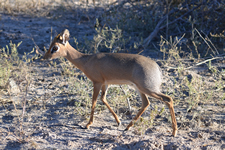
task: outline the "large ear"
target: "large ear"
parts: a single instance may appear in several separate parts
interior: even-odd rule
[[[69,35],[69,31],[70,30],[66,29],[60,34],[60,40],[62,40],[62,43],[65,44],[66,44],[66,43],[69,39],[70,33]]]

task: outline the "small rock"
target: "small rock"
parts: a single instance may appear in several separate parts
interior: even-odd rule
[[[193,78],[194,77],[190,74],[188,74],[187,77],[188,81],[191,83]]]
[[[11,78],[9,78],[8,83],[9,89],[10,87],[10,92],[11,94],[15,94],[15,95],[20,93],[21,92],[18,86],[15,81]]]
[[[175,72],[177,70],[173,69],[167,69],[168,72]]]
[[[211,73],[207,72],[209,73],[204,74],[207,76],[211,76]]]
[[[222,74],[222,80],[225,80],[225,74]]]
[[[199,133],[198,136],[199,138],[203,138],[203,134],[201,133]]]

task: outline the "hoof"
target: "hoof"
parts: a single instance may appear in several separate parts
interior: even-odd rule
[[[118,124],[118,127],[121,126],[122,123],[120,121]]]
[[[89,129],[85,126],[80,126],[81,129]]]
[[[128,131],[127,127],[124,131]]]
[[[177,130],[176,130],[172,132],[172,134],[175,138],[177,134]]]

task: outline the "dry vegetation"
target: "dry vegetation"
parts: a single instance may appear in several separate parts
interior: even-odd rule
[[[166,133],[170,131],[170,119],[167,107],[158,101],[151,99],[151,106],[128,135],[108,126],[113,124],[113,119],[111,120],[106,107],[99,102],[96,108],[97,115],[95,120],[93,137],[87,136],[90,141],[83,145],[72,138],[63,143],[58,140],[52,140],[50,133],[57,137],[62,132],[73,130],[80,133],[91,131],[77,129],[78,125],[86,123],[89,116],[91,104],[92,84],[80,71],[63,58],[48,62],[43,62],[39,51],[47,49],[34,44],[31,50],[23,55],[18,53],[19,44],[10,43],[6,46],[1,45],[0,54],[0,100],[1,104],[0,127],[0,149],[7,148],[30,148],[36,149],[43,148],[73,148],[94,149],[98,148],[109,149],[138,149],[138,142],[143,149],[162,149],[225,149],[225,143],[225,91],[225,55],[225,35],[224,30],[225,18],[225,2],[218,0],[203,0],[199,1],[191,0],[132,0],[104,1],[96,0],[94,5],[92,1],[58,0],[53,1],[35,0],[30,1],[18,0],[0,0],[0,10],[2,15],[20,16],[46,18],[53,20],[62,20],[70,13],[74,14],[77,24],[88,24],[93,23],[93,38],[83,37],[83,41],[75,38],[71,41],[78,50],[87,53],[112,52],[138,53],[156,59],[163,70],[164,80],[162,87],[162,91],[174,99],[175,110],[179,128],[177,138],[172,139]],[[126,124],[141,106],[138,94],[130,86],[112,86],[108,92],[107,98],[111,106]],[[112,134],[104,134],[105,130],[101,131],[101,127],[112,130]],[[131,116],[129,112],[127,99],[131,106]],[[142,135],[151,139],[148,143]],[[116,143],[116,148],[109,144]],[[40,134],[43,140],[37,139]],[[49,36],[54,35],[51,30]],[[58,130],[53,130],[55,125]],[[134,140],[128,140],[131,136]],[[160,144],[158,138],[162,140]],[[81,147],[88,143],[85,147]]]

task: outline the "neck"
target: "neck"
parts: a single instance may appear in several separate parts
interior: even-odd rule
[[[86,59],[85,59],[87,55],[84,54],[79,52],[75,49],[68,43],[67,44],[67,55],[64,57],[67,59],[72,63],[78,68],[82,70],[84,69],[82,69],[83,67],[84,62],[85,64]]]

